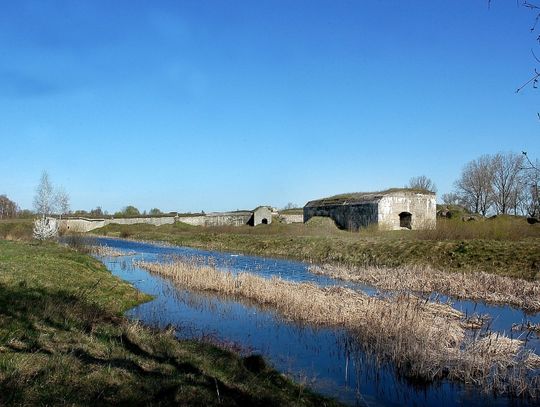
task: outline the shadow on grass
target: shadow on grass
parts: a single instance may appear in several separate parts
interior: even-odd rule
[[[293,385],[273,370],[267,369],[256,374],[249,370],[238,356],[206,344],[198,344],[176,340],[170,332],[159,332],[131,324],[126,319],[98,306],[86,295],[75,291],[53,290],[37,287],[28,287],[23,282],[10,286],[0,283],[0,405],[54,405],[63,404],[86,405],[275,405],[324,405],[328,402]]]

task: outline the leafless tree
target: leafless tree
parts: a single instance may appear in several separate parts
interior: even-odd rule
[[[298,208],[299,206],[296,204],[292,202],[288,202],[282,209],[282,210],[286,210]]]
[[[61,215],[69,212],[69,196],[63,187],[55,188],[51,181],[47,172],[43,171],[40,181],[36,189],[36,193],[33,201],[35,212],[43,218],[50,215],[57,213]]]
[[[445,205],[461,205],[462,202],[460,196],[456,193],[452,192],[450,193],[446,193],[442,195],[442,200]]]
[[[522,170],[524,160],[522,155],[511,153],[498,153],[492,158],[493,174],[493,181],[492,186],[493,200],[495,209],[498,214],[506,214],[510,212],[510,209],[514,209],[514,213],[517,214],[517,209],[518,203],[521,197],[523,186]]]
[[[0,195],[0,219],[3,219],[12,218],[16,217],[18,212],[18,208],[17,204],[8,198],[7,195]]]
[[[33,237],[39,240],[45,240],[57,236],[58,232],[58,222],[54,219],[48,217],[57,211],[61,214],[69,212],[69,197],[62,187],[55,189],[49,177],[48,173],[45,171],[43,172],[34,197],[34,206],[36,213],[40,217],[34,221]]]
[[[532,217],[536,217],[540,216],[540,162],[537,158],[534,163],[531,161],[526,152],[522,152],[524,159],[524,166],[522,169],[524,173],[525,208],[525,213]]]
[[[33,203],[36,214],[43,218],[53,213],[56,207],[56,201],[55,197],[54,188],[50,180],[47,172],[43,171],[35,194]]]
[[[436,192],[437,190],[436,186],[432,180],[426,176],[424,175],[420,175],[422,176],[412,177],[409,181],[409,182],[407,186],[409,188],[427,190],[427,191]]]
[[[536,31],[538,24],[540,20],[540,6],[537,5],[526,0],[522,0],[517,3],[535,13],[535,17],[534,22],[530,28],[530,32],[532,33]],[[520,92],[520,91],[526,87],[531,86],[534,88],[537,88],[540,77],[540,72],[535,67],[534,73],[530,78],[517,88],[516,93]],[[533,50],[531,50],[532,55],[534,59],[537,63],[540,63],[540,59],[538,58]],[[540,34],[536,38],[537,42],[540,42]],[[537,115],[540,117],[540,114]]]
[[[465,207],[471,211],[476,213],[480,213],[485,216],[492,204],[493,167],[492,163],[493,159],[488,155],[484,155],[466,164],[459,179],[455,182],[456,191]]]
[[[70,199],[68,195],[63,187],[58,187],[55,193],[56,208],[59,213],[60,217],[68,213],[70,209],[70,205],[69,203]]]

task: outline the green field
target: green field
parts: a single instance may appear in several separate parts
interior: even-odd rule
[[[53,243],[41,244],[0,240],[0,405],[288,405],[333,405],[337,404],[314,395],[285,378],[256,357],[243,358],[236,354],[207,343],[192,341],[177,341],[172,331],[154,331],[127,320],[122,314],[125,310],[150,298],[114,276],[98,261],[86,255]]]

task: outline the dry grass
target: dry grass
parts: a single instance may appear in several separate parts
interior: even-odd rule
[[[345,280],[365,283],[381,289],[396,291],[431,293],[436,292],[457,298],[464,299],[480,300],[491,303],[509,304],[533,312],[540,311],[540,282],[502,276],[481,272],[464,272],[460,273],[439,271],[427,266],[408,266],[395,268],[371,267],[352,268],[332,265],[318,266],[314,265],[309,268],[311,272]]]
[[[502,215],[492,219],[478,217],[479,220],[464,222],[460,219],[438,219],[436,229],[412,231],[415,239],[443,241],[444,240],[470,240],[474,239],[497,240],[519,240],[529,238],[536,238],[540,237],[540,227],[537,225],[529,225],[525,218],[521,217],[506,215]]]
[[[129,252],[124,252],[110,247],[105,245],[94,245],[96,246],[91,246],[90,253],[97,256],[110,257],[116,257],[127,256],[135,254],[136,253],[131,251]]]
[[[211,266],[201,266],[192,261],[177,261],[170,264],[137,262],[138,267],[143,267],[151,272],[172,279],[178,286],[250,299],[260,304],[273,307],[285,318],[317,325],[345,327],[354,335],[366,350],[381,360],[391,361],[401,373],[409,377],[427,380],[447,377],[481,385],[484,390],[536,397],[540,395],[539,383],[536,376],[530,374],[539,357],[524,349],[521,341],[500,336],[480,338],[466,336],[461,313],[447,305],[427,302],[409,294],[404,294],[389,298],[373,298],[346,288],[330,287],[322,288],[313,284],[288,282],[278,278],[266,279],[247,273],[234,274],[220,271]]]

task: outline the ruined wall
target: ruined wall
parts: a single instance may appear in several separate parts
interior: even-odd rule
[[[59,220],[59,226],[61,230],[69,232],[77,232],[81,233],[90,231],[111,224],[122,224],[126,225],[139,224],[149,224],[159,226],[166,224],[173,224],[175,221],[175,217],[155,217],[151,218],[126,218],[104,219],[91,219],[87,218],[69,219],[65,219]]]
[[[360,228],[369,226],[370,224],[377,223],[378,219],[378,207],[376,202],[371,202],[365,203],[342,205],[344,204],[334,205],[304,207],[304,222],[306,222],[314,216],[320,216],[329,217],[334,220],[337,226],[341,229],[356,231]]]
[[[195,226],[205,226],[209,227],[216,226],[237,226],[246,225],[252,216],[251,212],[246,212],[236,213],[233,212],[229,213],[210,213],[205,215],[189,216],[181,216],[177,218],[177,221],[189,224]]]
[[[204,226],[205,224],[205,220],[206,216],[204,215],[198,215],[194,216],[178,216],[177,221],[185,223],[190,225],[197,226]]]
[[[101,219],[100,220],[86,219],[65,219],[59,220],[59,229],[64,232],[83,233],[102,227],[108,224],[105,220]]]
[[[205,221],[204,226],[240,226],[248,224],[249,221],[252,215],[250,211],[245,213],[218,213],[214,214],[212,213],[208,214],[204,217]]]
[[[399,214],[403,212],[407,212],[412,214],[411,229],[430,229],[436,227],[436,198],[434,194],[403,193],[401,194],[383,196],[379,203],[378,220],[380,228],[391,230],[397,230],[401,229],[400,224],[400,219]]]
[[[304,220],[304,215],[302,214],[279,214],[279,216],[282,220],[283,222],[287,224],[296,223],[302,223]]]

